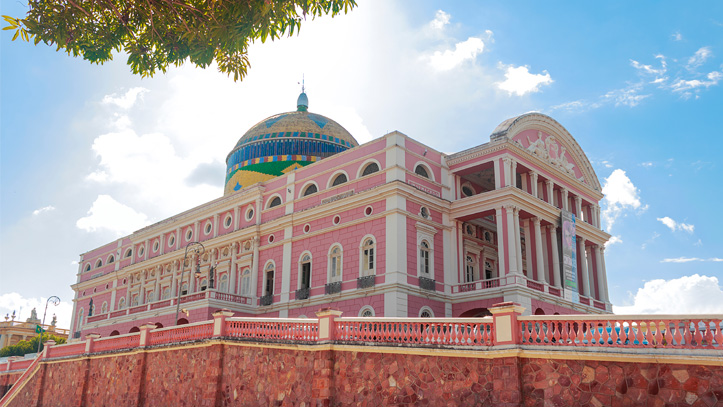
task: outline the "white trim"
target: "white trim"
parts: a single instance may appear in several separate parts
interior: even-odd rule
[[[211,234],[213,230],[213,224],[211,220],[209,218],[204,224],[203,231],[205,236],[211,235]]]
[[[261,296],[264,296],[267,290],[267,280],[266,276],[268,269],[269,265],[273,265],[274,275],[274,286],[271,287],[271,294],[273,297],[277,276],[277,268],[273,259],[269,259],[264,265],[262,269],[262,287]]]
[[[267,200],[264,207],[265,209],[269,209],[273,208],[270,205],[274,198],[278,197],[280,201],[280,204],[276,206],[283,206],[284,202],[282,197],[279,193],[275,193],[271,195],[270,195]]]
[[[105,264],[110,264],[115,262],[116,261],[114,252],[108,255],[106,259]],[[113,258],[111,261],[111,257]]]
[[[412,168],[413,168],[412,172],[419,177],[426,178],[416,173],[416,170],[418,166],[422,166],[425,170],[427,172],[428,176],[426,179],[436,182],[433,171],[432,171],[430,166],[425,161],[421,161],[421,160],[416,162]]]
[[[153,242],[152,248],[152,252],[155,253],[159,252],[160,248],[160,241],[159,239],[155,239]]]
[[[225,229],[231,228],[233,224],[233,216],[229,210],[224,217],[223,225]]]
[[[308,264],[309,262],[309,290],[312,285],[313,261],[313,256],[310,250],[304,250],[299,256],[297,262],[298,271],[297,278],[297,289],[301,289],[302,273],[302,266],[303,262],[302,261],[305,255],[309,256]]]
[[[175,246],[176,242],[176,238],[175,233],[173,233],[169,235],[167,244],[168,248],[172,248]]]
[[[359,249],[359,275],[360,277],[372,275],[376,275],[376,271],[378,267],[378,241],[376,237],[372,234],[368,234],[363,236],[358,247]],[[373,268],[365,273],[364,266],[365,261],[364,254],[364,244],[368,239],[372,239],[373,243]]]
[[[103,261],[100,257],[95,263],[95,268],[99,268],[103,266]]]
[[[299,196],[298,197],[299,199],[312,195],[321,191],[318,185],[315,181],[311,180],[306,182],[305,182],[300,190]],[[304,195],[306,191],[312,184],[316,187],[317,191],[308,195]]]
[[[336,242],[330,245],[327,255],[328,262],[327,269],[327,283],[338,282],[343,282],[343,254],[344,252],[342,243]],[[332,279],[331,273],[332,265],[332,250],[337,247],[340,249],[339,258],[338,271],[338,275],[336,279]]]
[[[422,317],[422,315],[425,311],[429,313],[430,315],[429,319],[430,318],[435,318],[435,316],[434,312],[430,307],[425,305],[420,308],[418,316],[421,318],[425,318],[426,320],[426,317]]]

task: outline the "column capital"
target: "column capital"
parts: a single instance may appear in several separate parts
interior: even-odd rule
[[[560,188],[563,193],[566,194],[569,192],[568,188],[564,187],[566,186],[561,186]]]
[[[544,182],[546,186],[554,185],[554,182],[552,180],[548,179],[547,178]]]
[[[536,171],[532,170],[530,171],[529,172],[529,173],[532,178],[536,178],[538,177],[538,173]]]
[[[508,211],[512,210],[513,212],[516,208],[516,206],[511,204],[506,204],[502,206]]]
[[[540,224],[541,220],[541,219],[537,217],[533,217],[529,219],[532,220],[533,224],[538,225]]]

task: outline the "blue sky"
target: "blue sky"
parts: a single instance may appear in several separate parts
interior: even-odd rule
[[[7,31],[0,35],[2,113],[0,124],[0,314],[17,310],[23,319],[49,295],[59,295],[64,302],[56,309],[62,325],[67,326],[79,254],[139,228],[222,195],[224,157],[247,128],[271,114],[294,109],[301,76],[305,75],[311,110],[336,119],[362,143],[396,129],[447,153],[488,142],[490,133],[503,119],[533,110],[550,115],[566,127],[584,149],[606,191],[604,228],[615,238],[608,244],[606,258],[611,298],[618,312],[723,312],[723,239],[720,234],[723,224],[717,210],[721,202],[723,134],[717,121],[723,111],[723,2],[606,2],[599,4],[525,1],[521,2],[363,1],[350,15],[305,22],[299,36],[250,48],[251,68],[245,81],[237,84],[212,68],[203,70],[187,65],[149,79],[132,76],[123,55],[104,65],[92,65],[44,46],[11,41]],[[2,14],[23,15],[22,2],[2,2]]]

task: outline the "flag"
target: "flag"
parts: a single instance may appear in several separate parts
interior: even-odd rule
[[[44,330],[40,325],[36,325],[36,327],[35,332],[39,334],[43,332],[44,332]]]

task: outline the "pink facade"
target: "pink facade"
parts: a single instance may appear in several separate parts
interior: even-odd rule
[[[126,333],[149,321],[165,326],[209,319],[212,313],[225,307],[238,316],[281,317],[312,316],[318,309],[330,307],[344,311],[345,316],[450,317],[484,315],[492,304],[505,301],[521,302],[531,313],[538,309],[546,313],[605,313],[609,311],[603,245],[610,236],[600,229],[600,184],[579,145],[559,123],[536,112],[503,122],[493,133],[490,142],[448,156],[397,132],[228,194],[81,255],[72,329],[78,338],[92,332],[105,336]],[[565,285],[560,217],[563,210],[576,215],[576,287]],[[200,256],[191,250],[184,265],[186,247],[198,241],[205,247]],[[305,193],[312,183],[317,191]],[[341,174],[346,181],[334,184]]]

